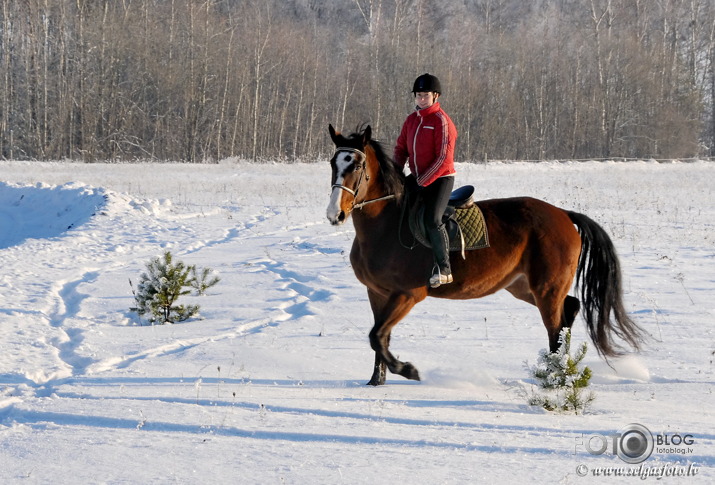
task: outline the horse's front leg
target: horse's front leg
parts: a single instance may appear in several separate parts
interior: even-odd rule
[[[417,301],[412,295],[402,293],[383,296],[368,289],[368,293],[375,321],[373,328],[370,333],[370,344],[375,353],[375,360],[372,377],[367,384],[376,386],[385,384],[386,374],[386,367],[391,372],[413,380],[420,380],[419,374],[416,368],[409,362],[402,362],[389,351],[389,346],[392,328],[410,311]]]
[[[380,354],[376,352],[375,355],[375,360],[373,373],[371,378],[367,385],[375,386],[384,385],[386,381],[386,365],[380,356]]]

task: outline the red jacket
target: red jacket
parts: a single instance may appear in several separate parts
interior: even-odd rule
[[[394,150],[394,161],[399,168],[403,168],[408,159],[410,170],[420,186],[428,186],[436,179],[446,175],[451,175],[455,173],[454,162],[454,151],[457,134],[456,128],[449,116],[442,110],[437,101],[432,106],[412,113],[408,116],[403,125]]]

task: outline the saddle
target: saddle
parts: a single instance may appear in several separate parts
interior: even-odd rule
[[[474,187],[469,185],[458,188],[452,192],[448,205],[442,218],[450,240],[449,251],[461,251],[462,257],[466,259],[465,251],[485,248],[489,246],[488,232],[482,212],[478,205],[473,200]],[[431,248],[426,232],[424,222],[424,205],[420,197],[410,206],[408,218],[410,229],[416,241],[426,247]]]

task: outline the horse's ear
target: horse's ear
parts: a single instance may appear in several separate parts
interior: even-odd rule
[[[371,140],[371,126],[367,125],[363,133],[363,146],[367,146]]]
[[[338,135],[340,135],[340,133],[335,131],[334,126],[333,128],[332,124],[329,124],[329,130],[331,138],[333,142],[337,147],[338,145]]]

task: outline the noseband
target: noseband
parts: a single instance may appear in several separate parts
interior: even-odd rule
[[[356,209],[362,209],[365,205],[384,200],[395,198],[394,194],[389,195],[374,199],[367,200],[357,203],[357,194],[363,181],[369,181],[370,177],[365,170],[365,164],[367,157],[363,151],[349,147],[337,147],[334,157],[341,151],[349,151],[359,154],[362,158],[356,169],[359,170],[359,178],[354,190],[341,184],[332,184],[333,189],[339,189],[347,192],[352,195],[353,201],[349,212],[351,212]]]

